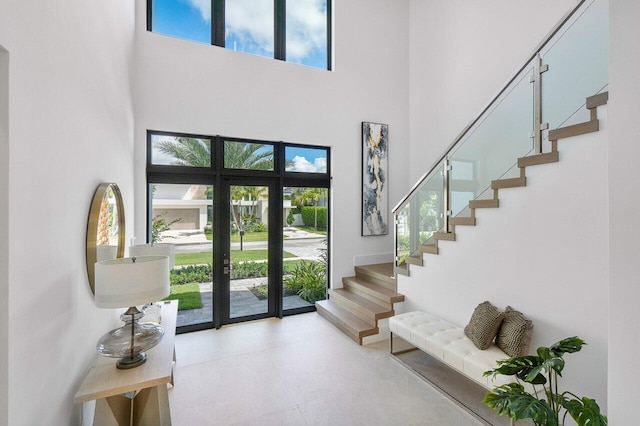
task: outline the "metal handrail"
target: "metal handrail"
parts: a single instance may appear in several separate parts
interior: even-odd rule
[[[587,0],[580,0],[576,6],[565,14],[528,57],[524,63],[504,86],[480,112],[462,131],[454,140],[426,173],[422,175],[409,191],[395,206],[391,212],[395,215],[414,194],[422,184],[448,156],[451,152],[461,141],[473,126],[480,121],[483,117],[500,98],[511,85],[552,39],[556,35]]]

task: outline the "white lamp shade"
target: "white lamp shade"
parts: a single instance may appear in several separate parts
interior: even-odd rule
[[[121,258],[99,262],[95,264],[95,305],[102,308],[116,308],[131,307],[161,300],[170,294],[169,271],[169,260],[167,256],[143,256],[135,258]]]
[[[173,244],[159,243],[154,243],[150,244],[133,245],[129,247],[129,256],[133,257],[146,256],[165,256],[169,257],[169,266],[172,270],[174,266],[174,253],[175,249]]]

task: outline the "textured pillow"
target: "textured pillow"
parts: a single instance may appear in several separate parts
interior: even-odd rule
[[[485,301],[476,307],[472,315],[469,323],[464,330],[465,335],[473,342],[475,346],[482,350],[487,349],[491,344],[494,339],[503,320],[504,314],[489,302]]]
[[[533,327],[532,321],[526,318],[522,313],[507,306],[504,315],[504,319],[496,338],[496,345],[508,355],[511,357],[517,357],[527,355]]]

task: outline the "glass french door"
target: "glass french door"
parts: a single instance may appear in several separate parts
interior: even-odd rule
[[[270,201],[275,191],[275,183],[269,180],[233,178],[223,178],[222,195],[225,202],[221,221],[224,227],[221,234],[222,242],[221,306],[222,320],[223,324],[275,316],[276,312],[274,277],[274,261],[278,256],[278,247],[274,246],[275,236],[282,232],[282,227],[276,220],[273,210],[278,203]]]

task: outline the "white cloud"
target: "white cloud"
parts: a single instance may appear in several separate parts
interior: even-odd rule
[[[242,44],[249,46],[254,44],[264,51],[269,52],[273,52],[274,34],[274,18],[273,16],[274,8],[272,0],[226,0],[225,7],[225,24],[227,33],[236,36]],[[232,49],[233,46],[226,46]]]
[[[206,22],[211,22],[211,0],[182,0],[185,1],[200,12],[202,19]]]
[[[326,32],[327,28],[326,19],[326,0],[298,0],[287,4],[287,60],[294,61],[298,61],[309,55],[313,50],[326,48]]]
[[[287,34],[286,38],[287,48],[287,60],[295,62],[302,60],[315,50],[326,48],[326,0],[296,0],[287,2]],[[248,47],[254,44],[266,52],[273,52],[274,35],[273,0],[226,0],[225,9],[225,21],[227,34],[236,36],[240,42]],[[211,0],[183,0],[199,11],[202,18],[205,22],[210,22],[211,16]]]
[[[313,163],[312,163],[302,156],[294,156],[292,160],[292,164],[288,166],[287,170],[297,172],[320,173],[326,173],[326,158],[321,157],[315,158]]]

